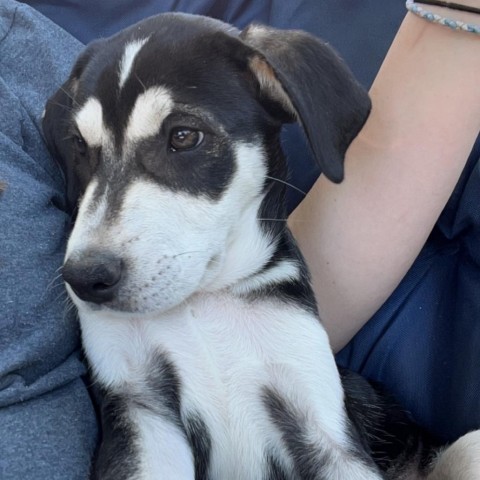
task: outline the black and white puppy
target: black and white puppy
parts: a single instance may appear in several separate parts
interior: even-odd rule
[[[369,115],[370,99],[328,46],[306,33],[252,26],[241,32],[217,20],[182,14],[166,14],[148,19],[110,38],[91,44],[79,58],[70,77],[48,103],[43,125],[48,144],[65,171],[69,206],[79,205],[75,225],[68,243],[63,274],[71,297],[78,308],[85,352],[102,396],[103,437],[92,477],[104,480],[260,480],[422,478],[474,479],[474,459],[471,454],[480,443],[476,433],[463,440],[471,447],[451,448],[435,463],[431,447],[401,409],[365,381],[347,372],[339,373],[318,315],[305,264],[285,224],[284,192],[287,170],[279,139],[282,124],[299,120],[323,172],[335,182],[343,178],[343,154]]]

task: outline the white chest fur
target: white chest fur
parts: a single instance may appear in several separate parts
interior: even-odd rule
[[[157,353],[166,354],[177,370],[181,384],[181,408],[183,415],[193,411],[201,414],[212,437],[212,474],[217,470],[219,478],[226,478],[226,471],[236,471],[239,478],[254,478],[266,447],[273,449],[280,448],[279,434],[269,420],[262,401],[262,388],[273,388],[312,418],[312,431],[318,430],[336,444],[343,445],[347,442],[342,390],[325,331],[316,318],[303,310],[274,301],[249,301],[224,294],[198,295],[185,304],[160,317],[138,320],[134,318],[117,318],[98,312],[80,313],[84,346],[95,375],[102,384],[115,390],[142,394],[150,358]],[[244,468],[253,468],[247,473]]]

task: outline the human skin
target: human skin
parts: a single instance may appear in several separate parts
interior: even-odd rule
[[[470,33],[454,31],[408,13],[371,88],[372,112],[364,127],[347,152],[345,162],[345,180],[337,186],[321,175],[307,196],[289,218],[289,224],[305,256],[312,274],[312,281],[321,316],[335,351],[340,350],[371,317],[397,286],[418,255],[457,182],[480,129],[480,36]],[[480,15],[471,14],[422,5],[426,9],[447,17],[479,24]],[[480,8],[480,0],[469,0],[468,5]]]

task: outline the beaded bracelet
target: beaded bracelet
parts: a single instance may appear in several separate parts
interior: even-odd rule
[[[459,30],[480,35],[480,25],[468,23],[443,17],[439,15],[423,9],[413,0],[406,0],[406,6],[407,10],[420,17],[430,22],[439,24],[450,28],[454,30]]]
[[[417,3],[448,8],[448,9],[471,13],[480,14],[480,8],[472,7],[470,6],[442,0],[416,0]]]

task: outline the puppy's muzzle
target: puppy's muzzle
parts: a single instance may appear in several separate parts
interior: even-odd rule
[[[89,251],[74,259],[70,259],[64,264],[63,273],[63,278],[69,285],[75,294],[83,301],[101,304],[113,300],[117,293],[122,276],[123,268],[123,263],[121,258],[107,252]]]

